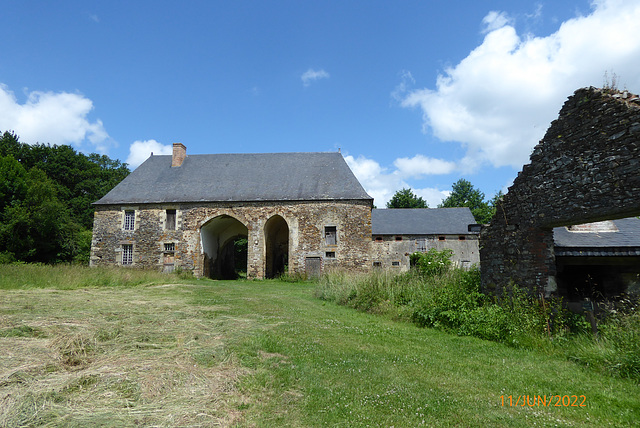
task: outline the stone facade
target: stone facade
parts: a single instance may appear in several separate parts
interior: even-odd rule
[[[556,290],[555,278],[556,270],[553,236],[553,227],[565,226],[640,215],[640,97],[626,93],[614,93],[593,88],[579,89],[566,102],[560,112],[558,119],[553,122],[542,140],[533,151],[530,164],[525,165],[509,190],[497,207],[497,212],[489,226],[483,228],[481,235],[482,284],[485,291],[498,293],[512,283],[527,289],[533,294],[553,294]]]
[[[334,267],[349,270],[365,271],[371,266],[369,252],[371,237],[371,200],[345,200],[341,201],[316,201],[174,204],[142,204],[127,206],[97,205],[95,213],[91,265],[127,264],[122,255],[132,248],[132,266],[164,269],[168,266],[193,271],[196,276],[206,275],[221,255],[220,251],[228,240],[242,235],[248,240],[247,275],[253,278],[263,278],[276,272],[270,272],[276,264],[275,257],[286,257],[285,265],[290,273],[304,273],[310,260],[319,261],[321,268]],[[133,230],[125,230],[125,212],[133,212],[135,216]],[[167,228],[167,213],[175,212],[175,222]],[[276,224],[275,229],[268,224]]]
[[[478,235],[473,234],[457,235],[443,235],[374,235],[372,239],[371,252],[372,261],[377,267],[396,269],[400,271],[407,271],[410,267],[410,255],[415,252],[426,251],[433,249],[440,251],[447,249],[454,251],[451,260],[454,266],[466,269],[474,265],[478,265],[480,261]]]

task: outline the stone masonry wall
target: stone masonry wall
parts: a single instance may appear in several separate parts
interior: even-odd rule
[[[391,267],[392,269],[397,268],[401,271],[409,270],[410,266],[410,255],[419,250],[417,243],[420,240],[425,240],[425,244],[426,250],[434,249],[441,251],[445,249],[449,249],[453,251],[451,260],[455,266],[468,268],[473,265],[478,265],[480,261],[479,252],[478,235],[464,235],[465,240],[460,240],[458,235],[401,235],[403,240],[397,241],[395,235],[377,235],[372,238],[371,254],[373,262],[379,262],[381,267],[386,268]],[[397,266],[392,265],[395,262],[400,262]],[[444,240],[440,240],[439,237],[444,237]]]
[[[483,290],[498,293],[512,282],[536,294],[552,294],[555,290],[555,261],[552,228],[608,219],[622,218],[640,214],[640,98],[634,95],[591,88],[577,90],[565,103],[557,120],[553,121],[542,141],[535,147],[529,164],[524,167],[500,203],[490,225],[482,229],[480,249]]]
[[[325,267],[333,266],[349,270],[366,270],[370,267],[369,250],[371,235],[371,201],[352,201],[328,201],[220,203],[184,204],[154,204],[131,206],[97,206],[94,219],[94,233],[92,242],[91,265],[120,264],[122,244],[133,244],[133,266],[162,269],[164,244],[170,242],[175,243],[175,267],[193,271],[196,276],[203,275],[204,261],[200,232],[202,226],[214,218],[224,215],[233,217],[248,228],[248,277],[264,278],[266,265],[266,250],[265,223],[276,214],[286,220],[289,230],[289,252],[288,264],[290,272],[305,272],[305,257],[321,257]],[[167,209],[177,209],[177,230],[164,230],[165,214]],[[135,231],[123,231],[124,209],[136,212]],[[335,245],[325,245],[324,226],[335,226],[337,231],[337,241]],[[327,253],[334,253],[336,258],[327,258]]]

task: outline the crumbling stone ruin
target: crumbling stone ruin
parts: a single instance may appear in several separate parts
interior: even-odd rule
[[[529,164],[525,165],[500,203],[490,225],[484,227],[481,233],[481,266],[483,291],[498,294],[512,284],[525,288],[532,294],[549,296],[558,293],[556,278],[557,271],[554,245],[553,228],[628,217],[640,215],[640,98],[630,93],[592,88],[578,89],[565,103],[557,120],[553,121],[541,142],[534,148]]]

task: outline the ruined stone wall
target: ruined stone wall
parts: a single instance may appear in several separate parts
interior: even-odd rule
[[[640,214],[640,100],[637,96],[625,93],[613,93],[593,88],[579,89],[565,103],[557,119],[553,122],[542,140],[533,151],[530,164],[525,165],[497,208],[497,212],[489,226],[483,228],[481,235],[481,264],[483,288],[490,292],[499,292],[510,283],[514,283],[536,294],[554,292],[555,262],[552,227],[627,217]]]
[[[130,206],[97,206],[95,214],[91,258],[91,265],[121,264],[122,244],[133,244],[133,265],[142,267],[162,269],[164,244],[168,242],[175,242],[175,267],[193,271],[196,276],[203,275],[204,261],[200,232],[201,227],[214,218],[224,215],[233,217],[248,228],[248,277],[264,278],[266,265],[266,248],[265,223],[276,214],[285,220],[289,229],[289,251],[288,266],[290,272],[305,272],[305,257],[322,257],[324,266],[333,266],[349,270],[366,270],[370,267],[369,250],[371,235],[371,200],[320,202],[313,201],[285,202],[210,203],[170,205],[156,204]],[[178,218],[176,230],[164,230],[165,209],[176,209]],[[123,231],[124,210],[136,210],[136,227],[134,231]],[[335,245],[327,245],[324,234],[324,226],[336,226],[337,238]]]

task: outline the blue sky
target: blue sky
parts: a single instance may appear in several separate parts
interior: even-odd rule
[[[640,2],[635,0],[477,1],[165,1],[0,1],[4,24],[0,40],[0,131],[12,130],[26,143],[70,144],[84,152],[100,152],[137,166],[150,153],[169,153],[171,142],[185,143],[189,154],[312,151],[340,151],[379,208],[400,188],[410,187],[435,208],[459,178],[468,179],[489,197],[509,185],[569,95],[582,86],[599,86],[615,77],[619,87],[640,93],[640,40],[634,32],[640,19]]]

